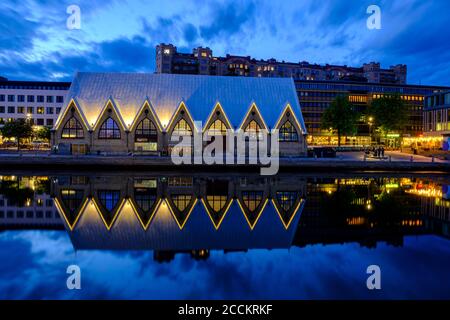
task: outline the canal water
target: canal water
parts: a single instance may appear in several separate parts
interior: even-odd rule
[[[269,177],[247,174],[184,173],[180,172],[70,173],[53,174],[9,172],[0,176],[0,299],[128,299],[415,299],[450,298],[450,175],[422,173],[395,175],[387,173],[322,174],[292,174]],[[66,271],[79,268],[80,290],[69,290],[73,274]],[[368,290],[368,279],[374,275],[380,288]],[[376,274],[367,271],[369,266],[378,266]]]

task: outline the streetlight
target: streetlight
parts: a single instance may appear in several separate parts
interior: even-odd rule
[[[372,116],[371,115],[368,119],[369,130],[369,134],[371,143],[372,145],[372,130],[373,120],[374,120]]]

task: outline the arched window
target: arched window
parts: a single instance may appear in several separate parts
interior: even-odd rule
[[[181,194],[177,194],[179,195],[174,195],[172,196],[172,200],[177,209],[181,212],[182,212],[189,208],[189,205],[191,201],[192,197],[191,195]]]
[[[282,142],[294,142],[298,141],[298,134],[296,129],[292,124],[290,121],[286,121],[282,126],[279,131],[279,141]]]
[[[84,132],[83,128],[81,124],[75,117],[71,117],[65,124],[62,131],[61,137],[65,139],[83,139],[84,137]]]
[[[192,136],[192,130],[188,123],[184,119],[180,119],[176,125],[175,126],[172,134],[174,135],[185,136]]]
[[[258,207],[262,201],[263,193],[259,191],[243,191],[242,196],[243,202],[247,208],[250,212],[254,212]]]
[[[249,133],[249,138],[254,140],[258,139],[258,138],[260,134],[261,128],[258,123],[254,120],[251,120],[246,127],[244,131],[247,133]]]
[[[287,191],[276,192],[276,198],[281,208],[284,212],[285,213],[289,213],[293,208],[297,200],[297,192]]]
[[[138,125],[135,132],[135,142],[156,142],[157,140],[157,129],[153,122],[149,119],[145,117]]]
[[[219,119],[216,119],[211,125],[208,130],[211,135],[226,135],[227,128],[224,123],[224,122]]]
[[[154,123],[148,118],[144,118],[138,125],[135,131],[135,149],[138,151],[157,151],[157,142],[158,138],[157,129]]]
[[[110,117],[103,122],[103,123],[100,128],[99,133],[99,139],[120,139],[121,137],[121,133],[119,128],[116,122]]]

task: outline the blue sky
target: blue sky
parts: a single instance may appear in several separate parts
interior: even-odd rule
[[[364,62],[379,61],[385,67],[403,62],[408,65],[408,82],[437,85],[450,85],[450,32],[448,32],[450,5],[448,0],[425,1],[419,0],[382,1],[378,0],[336,0],[232,1],[228,0],[206,1],[181,0],[161,1],[130,0],[126,1],[28,0],[19,1],[1,0],[0,5],[0,74],[14,80],[70,80],[75,71],[100,71],[153,72],[155,68],[155,45],[161,42],[174,43],[181,51],[190,52],[194,46],[209,46],[216,55],[230,54],[249,55],[259,59],[275,58],[279,60],[352,65],[358,66]],[[366,10],[371,3],[381,7],[382,30],[369,30],[366,26],[367,15]],[[81,30],[68,30],[66,26],[67,14],[66,9],[69,4],[78,4],[81,9]]]

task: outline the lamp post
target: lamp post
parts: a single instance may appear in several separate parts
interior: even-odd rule
[[[368,119],[369,131],[369,136],[371,140],[370,141],[372,145],[372,131],[373,119],[374,121],[373,117],[369,117]]]

